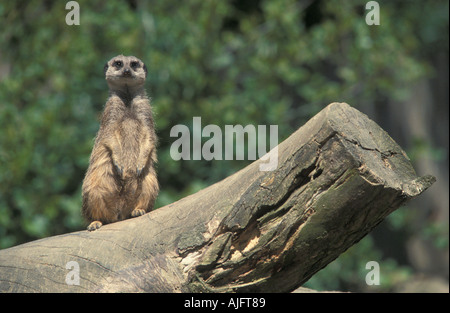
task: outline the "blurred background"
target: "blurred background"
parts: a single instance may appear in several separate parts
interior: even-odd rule
[[[368,26],[365,21],[367,1],[345,0],[233,0],[145,1],[133,0],[111,1],[80,1],[80,26],[67,26],[65,1],[0,1],[0,249],[40,238],[84,229],[86,225],[81,216],[81,187],[103,107],[108,95],[102,69],[107,60],[118,54],[135,55],[145,62],[149,71],[147,90],[153,101],[157,131],[160,139],[158,171],[161,189],[156,208],[164,206],[214,183],[248,165],[251,161],[173,161],[170,156],[170,129],[177,124],[192,126],[192,116],[202,116],[202,125],[215,124],[222,128],[227,124],[278,125],[279,143],[332,101],[347,102],[373,119],[406,151],[419,175],[433,174],[438,181],[420,197],[393,213],[373,232],[312,278],[305,286],[313,289],[372,292],[448,291],[449,265],[448,243],[449,179],[448,157],[449,145],[449,4],[448,0],[420,1],[380,1],[380,26]],[[381,285],[367,287],[365,264],[372,259],[380,263]]]

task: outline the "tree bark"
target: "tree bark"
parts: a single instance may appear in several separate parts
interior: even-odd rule
[[[417,177],[404,151],[375,123],[362,113],[344,103],[332,103],[269,153],[278,153],[278,165],[274,171],[260,171],[259,165],[265,162],[260,159],[226,179],[181,200],[140,217],[107,225],[94,232],[83,231],[42,239],[0,251],[0,290],[6,292],[208,292],[288,292],[303,284],[313,275],[366,235],[389,214],[410,199],[420,194],[434,182],[433,176]],[[80,269],[72,267],[74,260]],[[79,285],[75,279],[79,273]]]

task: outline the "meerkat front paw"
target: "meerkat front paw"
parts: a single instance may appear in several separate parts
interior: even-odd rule
[[[136,169],[136,171],[137,177],[141,176],[141,175],[143,171],[145,166],[140,166],[138,165]]]
[[[116,170],[116,171],[120,178],[123,178],[123,173],[124,167],[120,165],[117,161],[113,161],[114,166]]]
[[[98,221],[93,221],[87,228],[88,231],[93,231],[98,229],[103,225],[102,222]]]
[[[132,218],[133,217],[137,217],[145,214],[146,213],[145,210],[141,209],[136,209],[138,208],[134,209],[131,213]]]

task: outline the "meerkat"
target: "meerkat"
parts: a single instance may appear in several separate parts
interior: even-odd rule
[[[147,69],[144,63],[136,57],[119,55],[107,62],[104,68],[104,73],[109,89],[109,97],[106,103],[102,114],[100,128],[97,134],[90,158],[89,165],[82,187],[82,213],[89,223],[88,230],[93,231],[105,224],[143,215],[152,209],[159,190],[155,167],[157,160],[156,148],[157,140],[150,101],[144,88],[144,84],[147,76]]]

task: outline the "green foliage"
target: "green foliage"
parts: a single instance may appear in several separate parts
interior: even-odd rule
[[[313,289],[323,291],[337,290],[344,291],[384,292],[389,292],[394,287],[410,278],[412,273],[411,269],[405,266],[399,266],[395,260],[383,257],[382,253],[377,249],[371,237],[368,236],[363,239],[358,244],[353,246],[335,261],[331,263],[323,270],[314,275],[304,286]],[[366,276],[371,269],[366,269],[366,264],[371,261],[378,261],[380,272],[380,285],[365,285]]]
[[[329,102],[345,101],[355,105],[371,99],[395,98],[401,99],[407,95],[407,85],[430,72],[419,52],[423,43],[433,44],[440,40],[436,33],[448,19],[441,7],[448,7],[447,1],[436,1],[427,6],[425,17],[421,5],[386,2],[381,5],[382,25],[369,27],[365,23],[365,1],[303,1],[281,0],[237,1],[78,1],[81,8],[81,26],[65,25],[65,2],[31,0],[0,3],[0,164],[0,249],[38,238],[78,230],[84,228],[80,213],[81,201],[81,186],[98,126],[98,118],[107,97],[107,89],[102,70],[105,61],[119,53],[135,55],[145,61],[149,70],[148,89],[153,101],[158,134],[160,138],[158,170],[161,186],[157,207],[165,205],[216,182],[250,163],[250,161],[173,161],[169,153],[170,145],[176,139],[169,136],[171,127],[177,124],[192,126],[192,116],[202,116],[202,125],[215,124],[222,128],[228,124],[279,125],[279,143]],[[427,24],[420,36],[416,36],[417,24]],[[440,19],[430,18],[439,13]]]

